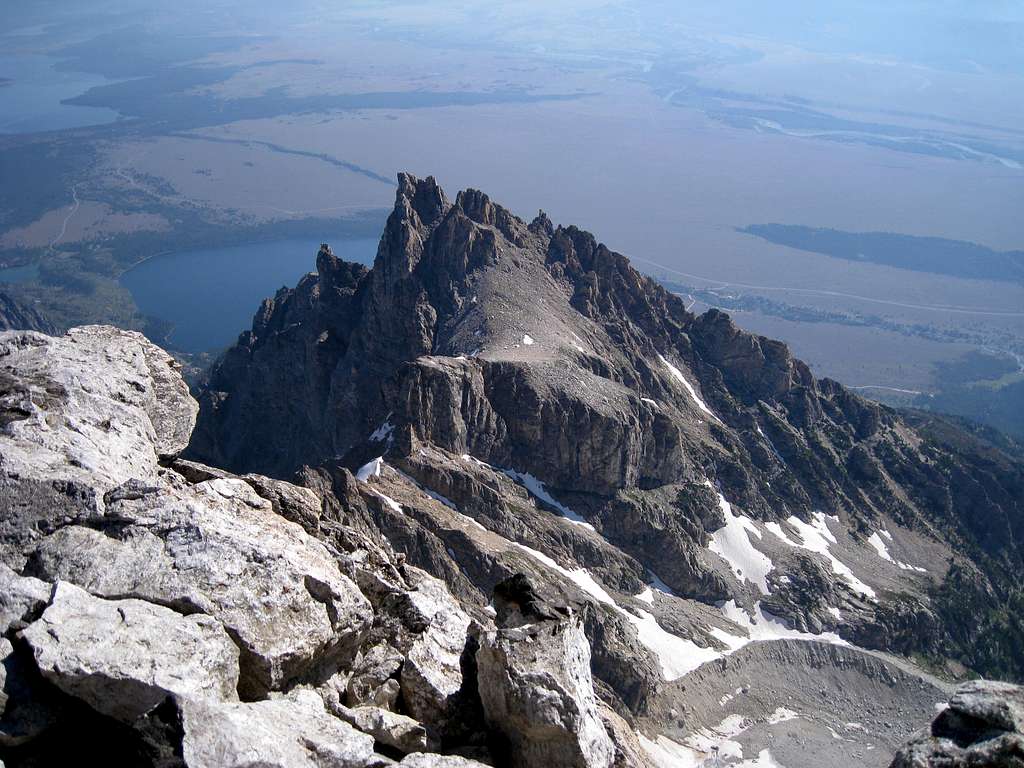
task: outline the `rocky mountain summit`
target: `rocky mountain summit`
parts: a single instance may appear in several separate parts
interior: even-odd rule
[[[11,767],[78,761],[161,766],[719,766],[883,766],[942,707],[962,711],[948,678],[977,672],[1021,678],[1020,574],[1024,463],[940,421],[899,414],[813,376],[782,344],[742,332],[720,311],[698,316],[587,233],[553,225],[543,213],[528,224],[472,189],[450,202],[434,181],[404,175],[372,269],[346,263],[324,245],[311,275],[262,304],[251,327],[215,367],[196,405],[171,358],[140,335],[103,327],[78,328],[56,338],[30,332],[0,333],[0,759]]]

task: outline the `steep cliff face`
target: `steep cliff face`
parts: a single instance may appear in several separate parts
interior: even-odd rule
[[[213,371],[190,451],[198,458],[233,469],[287,477],[302,466],[338,462],[354,469],[378,455],[411,480],[507,538],[597,575],[603,587],[634,595],[655,577],[666,591],[710,605],[731,600],[748,617],[766,611],[802,631],[835,633],[858,644],[1021,676],[1022,659],[1005,639],[986,649],[982,637],[993,625],[1008,638],[1016,627],[994,619],[1014,600],[1024,526],[1024,464],[937,423],[912,422],[827,380],[819,380],[780,343],[741,331],[725,314],[712,310],[700,316],[582,230],[554,226],[543,213],[527,224],[474,189],[461,192],[452,203],[433,180],[403,176],[371,271],[344,263],[325,246],[317,257],[317,272],[263,304],[252,326]],[[446,553],[452,543],[435,532],[417,531],[408,556],[433,571],[466,580],[484,595],[494,584]]]
[[[0,331],[9,330],[31,330],[51,334],[56,333],[56,328],[36,309],[20,303],[6,293],[0,291]]]

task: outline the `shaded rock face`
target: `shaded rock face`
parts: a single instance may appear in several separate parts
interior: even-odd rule
[[[930,728],[917,735],[897,753],[889,768],[958,768],[970,766],[980,768],[1019,768],[1024,765],[1024,687],[989,681],[973,681],[961,685],[952,696],[947,706],[933,721]]]
[[[600,571],[606,586],[637,591],[655,576],[676,595],[712,604],[732,599],[749,611],[762,597],[771,612],[806,632],[832,632],[841,620],[847,635],[870,647],[961,660],[991,674],[1024,675],[1024,660],[981,641],[990,630],[1013,635],[999,608],[1024,563],[1024,463],[932,418],[903,415],[858,397],[831,380],[819,380],[780,343],[742,331],[721,311],[692,315],[681,302],[583,230],[553,225],[543,213],[527,224],[475,189],[449,199],[434,181],[403,174],[372,270],[345,263],[325,246],[317,257],[317,271],[263,304],[252,326],[212,370],[189,451],[193,457],[239,472],[261,472],[284,478],[301,467],[339,461],[353,471],[377,455],[503,537]],[[802,548],[789,520],[808,525],[824,513],[848,537],[851,556],[868,558],[857,577],[881,596],[869,600],[817,550],[771,552],[776,569],[767,592],[709,550],[710,538],[726,524],[716,494],[756,525],[761,547],[781,540],[762,526],[779,523]],[[386,532],[417,563],[469,594],[486,595],[507,573],[483,575],[449,538],[400,520]],[[569,506],[612,547],[595,544],[585,532],[523,526],[518,499],[497,476],[511,477],[546,512]],[[903,561],[867,544],[883,531],[900,533]]]
[[[11,330],[30,330],[52,335],[57,334],[57,328],[34,307],[27,306],[17,301],[5,292],[0,291],[0,331]]]

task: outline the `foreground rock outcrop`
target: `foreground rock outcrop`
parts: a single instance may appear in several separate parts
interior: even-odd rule
[[[241,477],[175,457],[187,441],[197,410],[170,357],[137,334],[91,326],[57,338],[26,332],[0,334],[0,483],[4,490],[0,503],[0,757],[8,766],[57,764],[69,760],[99,764],[226,766],[384,766],[415,752],[461,750],[473,756],[434,755],[408,765],[481,765],[472,756],[490,761],[489,738],[481,714],[473,656],[482,626],[468,615],[441,582],[404,562],[363,514],[364,499],[326,499],[313,490],[258,476]]]
[[[31,650],[42,676],[66,693],[84,701],[100,713],[130,724],[154,710],[169,696],[194,696],[229,701],[237,700],[239,652],[221,624],[205,614],[182,616],[170,609],[140,600],[102,600],[69,583],[57,582],[43,615],[20,634]]]
[[[913,738],[895,757],[889,768],[1024,768],[1024,688],[1010,684],[978,680],[961,685],[950,699],[948,705],[935,719],[929,728]]]
[[[549,765],[607,768],[612,764],[614,748],[600,717],[592,683],[590,648],[578,620],[572,617],[558,618],[549,614],[540,620],[527,621],[521,610],[499,614],[500,628],[483,634],[476,656],[479,692],[487,722],[509,752],[509,764],[518,767]],[[539,612],[535,602],[523,607],[535,614]],[[496,590],[496,594],[504,593],[504,581]]]

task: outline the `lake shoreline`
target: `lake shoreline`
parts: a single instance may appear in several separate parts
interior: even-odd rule
[[[120,275],[118,281],[130,294],[140,312],[170,328],[166,336],[168,344],[178,351],[191,354],[211,352],[229,345],[250,323],[262,300],[273,295],[282,287],[292,286],[315,269],[315,257],[323,238],[318,237],[269,240],[209,248],[159,252],[139,261]],[[374,259],[378,242],[376,238],[349,238],[334,238],[335,247],[348,259],[369,265]]]

